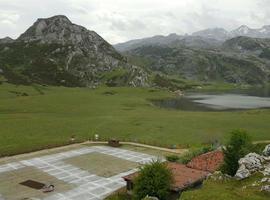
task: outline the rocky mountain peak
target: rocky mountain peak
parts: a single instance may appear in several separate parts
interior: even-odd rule
[[[64,15],[57,15],[47,18],[38,18],[36,22],[37,23],[43,23],[45,22],[46,24],[61,23],[66,23],[70,25],[72,25],[72,22]]]
[[[2,56],[0,50],[0,59],[3,65],[10,65],[11,59],[17,55],[21,55],[18,63],[24,63],[22,70],[24,74],[28,77],[27,81],[23,80],[24,83],[30,80],[36,83],[71,86],[88,86],[93,87],[102,83],[113,85],[129,85],[134,86],[147,85],[148,75],[143,69],[128,64],[126,58],[116,51],[113,47],[94,31],[91,31],[82,26],[74,24],[65,16],[61,15],[57,15],[49,18],[40,18],[17,39],[6,47],[4,43],[1,47],[8,49]],[[110,78],[111,73],[116,73],[117,77]],[[18,65],[12,65],[13,68],[21,67]]]
[[[246,25],[242,25],[237,29],[242,30],[249,30],[250,28]]]
[[[107,55],[111,55],[114,57],[120,58],[122,59],[121,55],[116,52],[113,47],[94,31],[91,31],[82,26],[72,23],[66,16],[62,15],[59,15],[48,18],[40,18],[17,39],[18,41],[31,42],[35,41],[43,44],[45,43],[52,44],[71,45],[78,49],[85,51],[96,53],[97,52],[104,53],[105,51]]]
[[[179,35],[175,33],[172,33],[167,36],[168,37],[178,39],[179,37]]]
[[[17,39],[25,42],[38,41],[42,43],[59,43],[64,45],[67,44],[80,45],[86,47],[92,46],[93,43],[97,44],[106,43],[98,34],[83,27],[72,23],[66,16],[61,15],[57,15],[49,18],[40,18],[25,32]]]
[[[192,36],[200,36],[206,38],[212,38],[218,40],[226,40],[229,36],[229,34],[225,29],[221,28],[210,28],[212,29],[207,29],[193,33]]]
[[[69,23],[72,24],[72,23],[68,18],[67,16],[63,15],[57,15],[47,18],[38,18],[37,21],[41,20],[52,21],[64,21]]]
[[[233,34],[240,35],[245,35],[249,34],[251,30],[248,26],[244,25],[241,25],[241,26],[233,31],[232,32]]]

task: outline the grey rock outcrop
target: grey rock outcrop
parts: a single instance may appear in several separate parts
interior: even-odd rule
[[[270,185],[266,185],[261,187],[261,191],[268,192],[270,192]]]
[[[245,166],[240,166],[235,176],[237,180],[241,180],[246,178],[250,176],[251,174],[251,173],[247,168],[246,170]]]
[[[266,182],[270,182],[270,178],[266,176],[270,176],[270,162],[269,149],[270,145],[267,145],[264,150],[263,153],[263,155],[259,155],[255,153],[251,153],[247,154],[244,158],[242,158],[238,161],[239,165],[239,168],[235,176],[236,179],[241,180],[246,178],[250,176],[254,173],[256,172],[260,172],[265,176],[261,181],[261,183]]]
[[[270,163],[266,162],[268,163],[264,165],[264,170],[261,172],[265,175],[263,176],[270,176]]]
[[[235,176],[236,179],[240,180],[244,179],[248,177],[253,173],[263,169],[264,168],[263,164],[264,162],[264,158],[261,156],[255,153],[251,153],[245,156],[245,157],[240,159],[239,162],[239,166],[240,166]]]
[[[41,43],[55,43],[80,45],[86,47],[90,47],[95,44],[97,48],[101,43],[106,43],[106,41],[101,38],[98,34],[93,31],[88,30],[82,26],[74,24],[65,16],[61,15],[57,15],[49,18],[40,18],[17,39],[25,42],[38,41]],[[112,49],[114,48],[110,47],[112,51]]]
[[[270,156],[270,144],[268,145],[267,145],[263,151],[263,155],[266,156]]]
[[[261,183],[270,183],[270,178],[264,177],[263,179],[262,177]]]

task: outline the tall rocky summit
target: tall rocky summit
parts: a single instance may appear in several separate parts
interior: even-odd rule
[[[27,82],[35,82],[44,84],[74,86],[94,86],[99,84],[118,85],[143,86],[147,85],[147,73],[139,67],[133,66],[127,63],[126,59],[120,54],[107,42],[100,36],[96,32],[88,30],[83,27],[72,23],[66,16],[59,15],[49,18],[39,19],[24,33],[17,39],[11,42],[4,42],[0,43],[0,67],[6,75],[8,80],[17,79],[22,79]]]

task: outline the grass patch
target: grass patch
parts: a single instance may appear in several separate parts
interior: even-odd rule
[[[236,89],[246,89],[251,88],[251,85],[243,85],[230,83],[218,82],[211,82],[213,83],[209,82],[211,83],[203,83],[202,82],[201,87],[197,88],[200,92],[200,90],[203,91],[230,91]]]
[[[170,162],[178,162],[180,158],[179,156],[175,155],[168,155],[167,157],[166,155],[166,160]]]
[[[235,179],[229,180],[221,180],[223,181],[210,179],[206,181],[205,180],[203,187],[200,189],[188,191],[183,193],[180,199],[183,200],[214,200],[218,199],[227,200],[266,200],[270,198],[270,195],[262,192],[260,192],[260,186],[252,186],[253,183],[262,178],[261,175],[256,175],[252,177],[241,181],[233,180]]]
[[[95,134],[99,134],[101,139],[115,138],[160,146],[184,146],[189,145],[196,146],[216,140],[221,141],[227,136],[225,135],[235,129],[245,129],[250,133],[254,140],[265,140],[269,139],[270,122],[269,124],[270,110],[256,110],[233,112],[192,112],[186,111],[161,109],[152,105],[147,99],[155,99],[168,98],[172,97],[172,93],[162,90],[155,90],[154,92],[148,88],[125,88],[117,87],[113,88],[113,95],[103,95],[111,93],[112,88],[102,87],[97,89],[79,88],[51,87],[39,87],[39,92],[31,86],[17,86],[3,83],[0,87],[0,156],[10,155],[33,151],[40,149],[68,144],[72,135],[76,136],[76,141],[84,141],[93,138]],[[18,96],[8,91],[26,92],[29,96]]]

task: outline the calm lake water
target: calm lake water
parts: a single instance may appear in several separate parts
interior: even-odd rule
[[[247,90],[234,90],[226,92],[227,93],[221,92],[189,92],[184,95],[186,96],[178,97],[173,99],[169,99],[157,100],[152,101],[155,105],[162,108],[177,109],[191,111],[211,111],[242,110],[251,109],[270,108],[270,88],[255,88]]]

